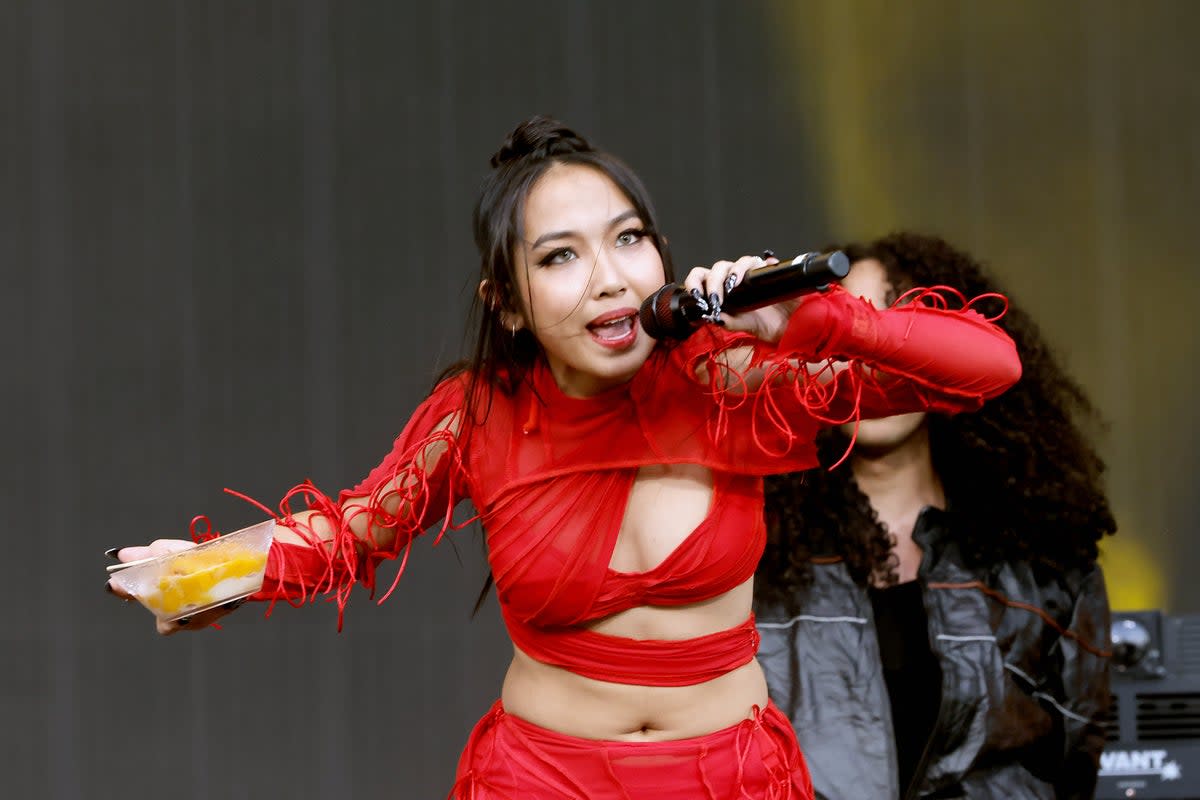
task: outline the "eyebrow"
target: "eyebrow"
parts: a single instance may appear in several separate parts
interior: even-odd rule
[[[535,249],[550,241],[563,238],[568,238],[576,234],[571,231],[556,231],[543,234],[530,244],[531,249]],[[636,210],[631,208],[611,219],[607,224],[607,228],[611,228],[630,218],[637,218],[641,216]]]

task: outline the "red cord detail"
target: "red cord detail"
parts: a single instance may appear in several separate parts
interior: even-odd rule
[[[371,475],[371,489],[363,493],[344,493],[340,502],[322,492],[309,480],[294,486],[283,496],[276,512],[250,497],[228,488],[224,491],[249,502],[298,536],[303,543],[274,542],[263,587],[252,599],[269,601],[267,616],[281,600],[296,608],[325,595],[338,606],[338,631],[343,627],[345,609],[355,584],[362,583],[375,596],[377,567],[384,561],[400,559],[396,577],[378,602],[383,603],[394,591],[406,567],[413,539],[439,518],[443,521],[433,544],[438,544],[447,531],[469,526],[477,517],[455,523],[451,517],[457,498],[464,496],[453,484],[464,476],[461,452],[452,432],[438,429],[387,462],[389,468]],[[296,498],[303,501],[304,510],[315,512],[312,516],[298,517],[291,505]],[[440,479],[438,487],[431,486],[430,475],[436,472]],[[441,450],[436,456],[429,453],[430,447]]]
[[[1085,651],[1102,658],[1109,658],[1112,654],[1111,650],[1106,650],[1091,643],[1072,630],[1063,627],[1047,612],[1038,606],[1011,599],[1006,595],[987,586],[980,581],[960,582],[962,583],[932,582],[928,584],[930,589],[949,590],[974,589],[1006,606],[1030,612],[1042,619],[1048,626],[1065,638],[1073,640]]]
[[[857,441],[859,423],[868,407],[872,417],[915,410],[931,410],[949,413],[974,408],[1009,385],[1003,370],[1018,364],[1010,341],[994,323],[1007,312],[1008,298],[991,292],[967,300],[961,292],[943,285],[907,291],[890,309],[878,311],[868,302],[837,289],[814,300],[811,310],[800,306],[781,348],[772,347],[744,333],[727,336],[720,350],[697,353],[688,365],[692,375],[707,375],[708,391],[717,409],[707,432],[714,442],[747,428],[756,447],[766,455],[779,457],[810,435],[812,419],[828,427],[854,423],[848,446],[831,470],[845,462]],[[973,336],[971,357],[948,361],[940,342],[961,333]],[[753,348],[749,365],[743,370],[724,362],[727,352],[740,347]],[[976,304],[992,299],[1002,301],[1002,311],[988,318],[975,309]],[[739,413],[749,417],[748,425],[732,422]],[[890,401],[897,389],[906,395],[900,403]],[[805,417],[804,424],[796,425],[797,416]]]

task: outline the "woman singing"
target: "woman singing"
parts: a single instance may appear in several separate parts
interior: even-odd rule
[[[789,722],[768,700],[751,609],[753,575],[765,544],[762,477],[815,466],[814,438],[820,426],[855,417],[935,408],[947,412],[975,407],[1015,382],[1021,370],[1010,339],[978,314],[921,304],[882,312],[838,289],[736,316],[718,313],[725,293],[764,260],[750,256],[690,271],[685,281],[724,325],[706,324],[680,343],[656,342],[639,329],[637,312],[644,299],[672,278],[669,256],[647,193],[629,167],[554,120],[538,116],[517,127],[495,156],[473,217],[481,258],[474,354],[423,401],[386,457],[358,486],[329,498],[307,483],[293,490],[308,499],[308,511],[282,514],[260,599],[301,603],[330,592],[342,601],[356,582],[373,589],[377,564],[406,554],[413,538],[442,520],[460,499],[470,499],[486,532],[491,570],[514,653],[499,700],[474,729],[459,763],[453,798],[656,798],[812,798],[809,776]],[[121,550],[123,561],[170,550],[179,543]],[[186,627],[200,628],[212,619],[201,614]]]

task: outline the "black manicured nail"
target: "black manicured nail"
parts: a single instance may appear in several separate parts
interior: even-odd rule
[[[191,622],[191,618],[185,617],[177,620],[176,622],[177,626],[182,627],[187,626]]]
[[[124,549],[124,546],[111,548],[105,551],[104,555],[110,558],[114,559],[118,559],[118,554],[120,550]]]
[[[708,301],[711,309],[713,309],[713,313],[715,314],[719,312],[720,304],[720,298],[718,294],[714,292],[709,294]]]
[[[692,289],[691,294],[700,305],[702,310],[706,312],[710,309],[708,303],[699,289]]]
[[[724,283],[724,288],[726,293],[732,290],[737,283],[738,282],[738,278],[736,274],[732,274],[727,277]]]

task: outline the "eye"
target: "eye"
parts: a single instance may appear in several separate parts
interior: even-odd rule
[[[550,252],[538,262],[540,266],[546,266],[558,264],[563,264],[573,260],[577,257],[574,251],[569,248],[559,248]]]
[[[628,246],[636,243],[642,240],[646,235],[645,231],[641,229],[629,229],[620,233],[616,239],[616,246],[621,247]]]

